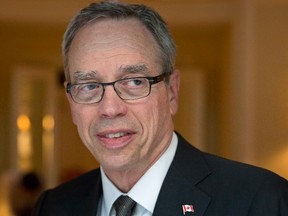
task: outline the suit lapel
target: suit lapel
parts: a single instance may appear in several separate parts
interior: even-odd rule
[[[186,142],[182,137],[178,135],[178,145],[176,153],[173,161],[169,169],[166,177],[161,188],[153,214],[154,216],[171,215],[185,215],[182,208],[183,205],[188,205],[193,206],[194,212],[186,212],[185,216],[186,215],[198,216],[202,216],[205,212],[208,206],[211,199],[207,194],[200,190],[197,186],[198,183],[206,178],[210,173],[210,171],[200,151],[199,151]]]

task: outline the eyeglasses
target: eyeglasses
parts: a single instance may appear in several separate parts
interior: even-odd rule
[[[70,94],[72,98],[75,103],[84,104],[90,104],[97,103],[101,101],[104,95],[105,90],[105,86],[113,85],[114,90],[121,99],[126,100],[134,100],[146,97],[150,94],[152,85],[160,82],[164,80],[164,75],[163,74],[153,77],[136,77],[120,79],[113,82],[105,82],[107,83],[96,82],[78,83],[74,84],[68,83],[66,88],[66,92]]]

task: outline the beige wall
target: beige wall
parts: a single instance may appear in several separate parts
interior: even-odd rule
[[[255,135],[254,143],[255,162],[260,165],[284,174],[288,179],[288,28],[286,27],[288,22],[288,4],[285,5],[277,5],[273,6],[267,5],[263,5],[257,9],[257,13],[255,29],[256,48],[255,59],[255,63],[256,67],[255,74],[254,110],[255,126],[253,131]]]
[[[287,166],[288,142],[288,70],[288,32],[287,28],[288,18],[288,4],[284,1],[268,1],[264,4],[256,1],[224,1],[224,0],[201,5],[201,0],[193,4],[187,1],[181,5],[174,1],[170,4],[156,3],[156,7],[167,20],[170,25],[178,47],[177,65],[183,72],[184,76],[199,80],[194,87],[181,87],[186,97],[181,97],[181,112],[175,117],[176,129],[202,149],[225,157],[266,167],[288,178]],[[0,94],[0,141],[0,174],[11,168],[13,159],[11,136],[15,136],[10,129],[12,124],[10,116],[13,111],[11,104],[11,83],[13,82],[11,73],[18,64],[37,65],[43,67],[54,68],[55,78],[62,64],[61,60],[60,45],[65,24],[64,20],[69,16],[65,17],[58,23],[49,24],[46,17],[45,22],[35,21],[3,19],[0,12],[0,73],[1,77]],[[90,169],[98,165],[82,144],[71,121],[67,102],[65,100],[64,90],[60,85],[55,96],[56,111],[55,144],[57,172],[59,178],[74,167],[76,171]],[[192,120],[187,124],[184,116],[190,116]],[[199,91],[199,93],[191,92],[191,98],[185,99],[189,95],[189,91]],[[183,108],[187,103],[191,103],[188,110]],[[182,7],[183,13],[179,13]]]

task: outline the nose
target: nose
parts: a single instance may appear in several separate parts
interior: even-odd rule
[[[105,89],[104,94],[102,99],[99,103],[99,113],[101,117],[106,118],[113,118],[123,116],[127,113],[127,107],[125,101],[122,100],[117,94],[114,89],[112,85],[108,86],[105,86]]]

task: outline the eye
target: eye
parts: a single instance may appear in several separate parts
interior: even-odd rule
[[[145,83],[145,79],[141,78],[130,78],[132,79],[127,79],[124,83],[123,81],[123,85],[125,85],[127,87],[142,87]]]
[[[86,92],[98,90],[101,88],[101,85],[97,83],[86,83],[84,84],[80,84],[78,87],[78,91]]]
[[[133,79],[132,81],[131,79],[131,84],[134,85],[138,86],[142,84],[143,84],[143,80],[141,79]]]

